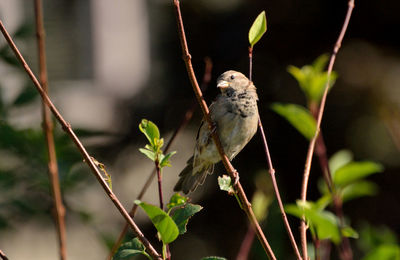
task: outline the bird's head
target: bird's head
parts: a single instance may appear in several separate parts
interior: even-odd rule
[[[233,70],[229,70],[220,75],[217,80],[217,87],[221,90],[222,94],[227,94],[231,92],[242,92],[252,89],[250,90],[255,90],[255,88],[251,81],[244,75],[241,73]]]

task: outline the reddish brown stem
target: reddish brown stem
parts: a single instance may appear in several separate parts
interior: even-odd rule
[[[329,88],[330,82],[330,78],[335,60],[348,26],[354,6],[354,0],[349,0],[347,13],[341,31],[337,40],[334,47],[329,63],[327,73],[327,81],[323,95],[321,101],[319,108],[317,120],[317,124],[316,131],[314,136],[311,140],[309,144],[303,177],[302,187],[301,194],[301,200],[305,203],[307,196],[307,190],[312,158],[314,151],[316,141],[320,131],[320,128],[325,106],[327,96]],[[307,228],[305,220],[303,219],[300,226],[301,239],[303,254],[303,258],[306,260],[308,259],[307,252]]]
[[[258,122],[261,135],[263,142],[265,152],[266,156],[268,162],[269,172],[273,185],[278,204],[280,209],[282,218],[291,243],[293,249],[296,255],[297,259],[301,260],[302,258],[292,231],[289,223],[284,208],[280,195],[279,189],[276,180],[275,174],[275,170],[272,164],[272,160],[270,154],[267,142],[262,123],[260,117]]]
[[[203,97],[202,92],[198,84],[191,61],[191,56],[189,52],[185,34],[182,19],[179,0],[173,0],[174,5],[180,40],[184,59],[189,78],[199,104],[210,129],[210,132],[213,127],[213,123],[210,116],[208,107]],[[236,194],[237,194],[245,212],[252,226],[255,230],[259,240],[270,259],[276,259],[276,258],[260,226],[256,218],[245,193],[239,181],[234,186]],[[238,173],[233,167],[223,150],[223,148],[219,139],[217,131],[212,131],[212,136],[222,160],[225,168],[232,179],[237,179]]]
[[[302,259],[296,242],[285,212],[283,204],[281,198],[275,175],[275,170],[273,166],[272,161],[270,154],[269,149],[263,127],[260,117],[258,118],[258,124],[262,140],[263,140],[263,145],[267,160],[268,164],[269,172],[273,185],[275,193],[281,213],[285,228],[289,236],[290,241],[294,251],[298,260]],[[249,79],[251,82],[252,76],[252,65],[253,49],[250,45],[248,54],[249,58]]]
[[[158,183],[159,200],[160,205],[160,209],[163,210],[163,201],[162,184],[162,179],[160,166],[158,161],[156,161],[155,164],[155,168],[157,173]]]
[[[0,250],[0,258],[3,260],[8,260],[8,257],[4,254],[2,250]]]
[[[245,236],[243,240],[238,254],[236,258],[236,260],[247,260],[252,246],[255,235],[254,229],[250,226],[249,226]]]
[[[57,230],[59,247],[60,259],[63,260],[67,259],[66,239],[65,216],[65,208],[62,201],[61,189],[60,189],[58,168],[53,133],[53,126],[51,112],[44,102],[42,102],[43,131],[44,131],[48,154],[48,170],[55,212],[54,216]],[[35,14],[39,60],[39,77],[41,85],[46,93],[48,93],[48,84],[45,45],[45,33],[43,21],[43,17],[42,0],[35,0]]]
[[[317,155],[321,169],[323,173],[324,179],[327,185],[333,199],[333,207],[336,214],[339,220],[340,227],[344,227],[344,217],[341,198],[339,197],[335,188],[333,185],[332,176],[329,168],[329,164],[326,149],[326,147],[323,136],[321,131],[318,137],[316,143],[315,154]],[[339,252],[341,260],[351,260],[353,255],[349,240],[347,237],[341,236],[341,243],[339,246]],[[316,118],[317,116],[317,106],[311,105],[310,104],[309,108],[312,115]]]
[[[77,147],[88,166],[113,203],[132,228],[135,234],[144,245],[152,257],[156,259],[162,259],[161,255],[158,253],[146,238],[115,195],[110,188],[107,183],[103,178],[101,173],[81,142],[72,129],[70,124],[66,122],[43,89],[39,82],[24,59],[1,21],[0,22],[0,30],[18,59],[37,89],[42,98],[64,130],[70,137]]]
[[[196,101],[194,101],[190,108],[186,112],[179,125],[175,130],[168,142],[164,150],[164,154],[168,152],[170,147],[178,134],[183,128],[185,128],[188,123],[191,119],[193,115],[194,111],[196,107]],[[211,79],[212,63],[210,58],[205,58],[205,72],[203,77],[202,86],[202,90],[206,89]],[[116,251],[119,247],[129,228],[128,224],[126,223],[117,240],[113,246],[107,258],[109,260],[111,260]],[[141,200],[151,183],[156,174],[156,170],[154,169],[148,178],[141,191],[136,199]],[[138,206],[137,204],[133,204],[133,206],[130,212],[130,216],[133,218],[137,210]]]

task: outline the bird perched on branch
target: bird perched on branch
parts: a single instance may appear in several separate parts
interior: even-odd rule
[[[231,161],[253,137],[257,130],[259,113],[258,112],[257,103],[258,97],[256,92],[256,88],[250,80],[240,72],[230,70],[223,73],[217,80],[217,86],[222,92],[210,106],[210,116],[216,128],[211,130],[205,120],[202,121],[198,134],[193,156],[187,162],[186,166],[179,175],[180,179],[174,188],[175,191],[182,191],[186,194],[195,190],[199,184],[203,184],[207,175],[213,173],[214,165],[222,159],[212,138],[212,131],[217,131],[225,153]]]

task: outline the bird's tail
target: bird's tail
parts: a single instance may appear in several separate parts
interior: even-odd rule
[[[210,163],[202,162],[200,164],[196,164],[195,168],[193,168],[193,155],[187,162],[186,166],[179,175],[180,178],[174,188],[174,191],[183,191],[183,193],[187,194],[194,191],[198,186],[203,184],[208,174],[212,174],[214,168],[214,164]]]

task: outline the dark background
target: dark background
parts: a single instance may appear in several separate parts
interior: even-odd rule
[[[195,73],[200,81],[204,72],[204,58],[209,57],[213,63],[211,84],[204,94],[209,105],[218,93],[214,81],[222,72],[232,69],[248,74],[248,31],[253,21],[262,10],[266,10],[268,31],[255,47],[253,55],[253,80],[258,90],[260,115],[264,125],[281,194],[284,203],[294,203],[300,196],[301,183],[308,143],[295,129],[270,109],[270,104],[274,102],[305,104],[305,98],[295,80],[287,71],[289,64],[299,67],[311,63],[321,54],[331,52],[341,29],[347,9],[347,1],[296,1],[292,0],[250,1],[182,1],[181,6],[186,33]],[[334,67],[339,76],[334,87],[329,94],[321,127],[329,156],[342,149],[348,149],[353,152],[355,160],[371,160],[382,163],[385,172],[369,177],[381,187],[378,195],[350,201],[344,205],[344,213],[353,227],[357,229],[367,222],[374,226],[387,226],[398,235],[400,231],[399,220],[399,171],[400,165],[398,139],[400,135],[394,126],[399,124],[400,43],[398,9],[399,1],[356,1],[352,18]],[[142,147],[143,139],[137,128],[141,119],[146,118],[155,122],[166,137],[178,126],[185,112],[192,104],[194,97],[182,58],[172,1],[146,1],[150,67],[148,78],[134,94],[116,97],[117,106],[114,114],[118,127],[112,129],[112,141],[95,143],[90,149],[96,158],[109,165],[117,165],[128,147]],[[69,79],[94,80],[96,76],[93,67],[97,61],[92,49],[98,44],[93,36],[93,1],[63,1],[45,1],[45,23],[48,36],[49,70],[50,84]],[[189,222],[189,232],[171,245],[173,259],[196,259],[208,255],[220,255],[234,260],[247,228],[247,219],[233,198],[218,190],[215,176],[224,172],[221,166],[196,193],[195,201],[205,208]],[[252,140],[232,163],[240,173],[240,180],[250,198],[254,190],[254,176],[261,171],[266,172],[266,163],[259,133]],[[278,259],[294,259],[275,201],[269,211],[269,218],[263,225],[265,232]],[[309,185],[308,200],[316,200],[320,195],[316,185],[322,174],[317,161],[314,157]],[[193,139],[202,116],[198,108],[188,128]],[[35,43],[33,31],[27,41],[26,52],[32,61],[35,57]],[[77,188],[66,192],[78,192],[95,181],[92,177],[77,179]],[[183,164],[174,165],[173,172],[165,176],[172,183],[166,186],[171,189]],[[118,191],[128,196],[127,209],[142,184],[134,183],[135,191]],[[33,27],[31,6],[27,5],[20,11],[26,15],[25,22]],[[256,241],[250,259],[266,259]],[[297,239],[298,219],[288,217]],[[356,260],[363,255],[353,239]],[[108,232],[111,240],[116,237],[119,231],[118,227]],[[191,155],[177,152],[181,163]],[[144,231],[150,237],[155,237],[150,225]],[[71,208],[71,213],[67,213],[67,219],[77,213]],[[122,219],[114,216],[114,221],[121,225]],[[110,52],[119,51],[130,52],[130,49],[120,50],[110,49]],[[128,173],[115,173],[117,179]],[[111,204],[107,204],[107,211],[112,211]],[[175,150],[181,140],[178,135]],[[91,222],[96,230],[102,229]],[[66,48],[60,55],[59,49]]]

